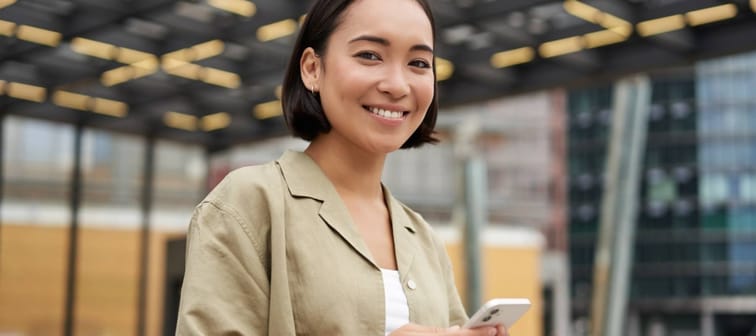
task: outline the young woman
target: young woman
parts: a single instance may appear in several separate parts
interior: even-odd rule
[[[309,12],[298,37],[284,82],[283,105],[286,120],[295,135],[312,142],[304,152],[286,152],[280,159],[269,164],[238,169],[228,175],[196,209],[189,229],[186,272],[183,284],[177,335],[507,335],[505,328],[458,329],[467,319],[454,284],[451,267],[443,245],[422,217],[396,200],[380,182],[386,155],[401,148],[409,148],[436,141],[433,134],[437,110],[435,87],[433,18],[426,0],[319,0]]]

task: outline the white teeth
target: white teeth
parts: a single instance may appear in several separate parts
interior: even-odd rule
[[[402,118],[403,114],[402,112],[393,111],[381,109],[380,108],[370,107],[369,110],[373,113],[385,118],[392,119],[398,119]]]

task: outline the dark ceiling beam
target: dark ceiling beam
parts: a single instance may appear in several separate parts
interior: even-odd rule
[[[647,37],[647,39],[673,51],[685,54],[690,51],[696,46],[695,35],[690,28],[684,28],[679,30],[669,32]]]
[[[604,12],[628,21],[632,23],[636,22],[638,14],[638,5],[632,5],[626,1],[616,0],[580,0],[583,2]]]
[[[554,0],[508,0],[504,1],[486,1],[480,2],[472,7],[463,10],[459,20],[453,20],[439,23],[444,27],[450,26],[494,18],[501,18],[510,13],[516,11],[521,11],[544,4],[556,2]]]
[[[512,27],[500,19],[493,19],[480,22],[479,26],[495,34],[499,40],[506,41],[503,46],[511,45],[511,48],[516,48],[522,46],[529,46],[537,44],[537,39],[525,30]]]
[[[669,1],[660,6],[656,6],[648,8],[645,10],[637,12],[637,22],[654,19],[679,14],[683,14],[691,11],[710,7],[720,5],[723,3],[716,0],[697,0],[695,1]]]
[[[517,71],[511,68],[498,69],[493,67],[487,62],[483,63],[468,63],[460,65],[457,71],[459,76],[465,77],[466,81],[480,81],[486,84],[501,85],[508,85],[516,82],[518,78]]]
[[[601,67],[603,62],[598,52],[593,49],[589,49],[576,52],[550,58],[543,60],[544,61],[550,61],[563,66],[572,68],[573,70],[585,73],[595,70]]]
[[[726,25],[714,25],[707,27],[701,27],[697,32],[695,55],[697,59],[706,59],[726,55],[751,51],[756,50],[756,45],[754,42],[754,36],[756,36],[756,13],[750,13],[745,17],[736,19]]]

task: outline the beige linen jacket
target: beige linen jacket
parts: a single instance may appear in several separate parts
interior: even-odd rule
[[[332,184],[309,156],[300,152],[286,152],[279,160],[264,165],[241,168],[230,173],[196,208],[189,227],[185,276],[183,281],[177,331],[179,335],[384,335],[385,303],[381,272],[355,227],[348,211]],[[399,202],[384,188],[392,225],[398,268],[408,303],[411,323],[442,327],[463,324],[467,318],[455,287],[451,267],[443,245],[422,217]]]

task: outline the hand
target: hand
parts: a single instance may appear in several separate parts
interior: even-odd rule
[[[430,327],[409,323],[392,332],[389,336],[422,336],[427,335],[456,336],[509,336],[507,330],[502,324],[495,327],[484,327],[472,329],[462,329],[458,326],[447,328]]]

